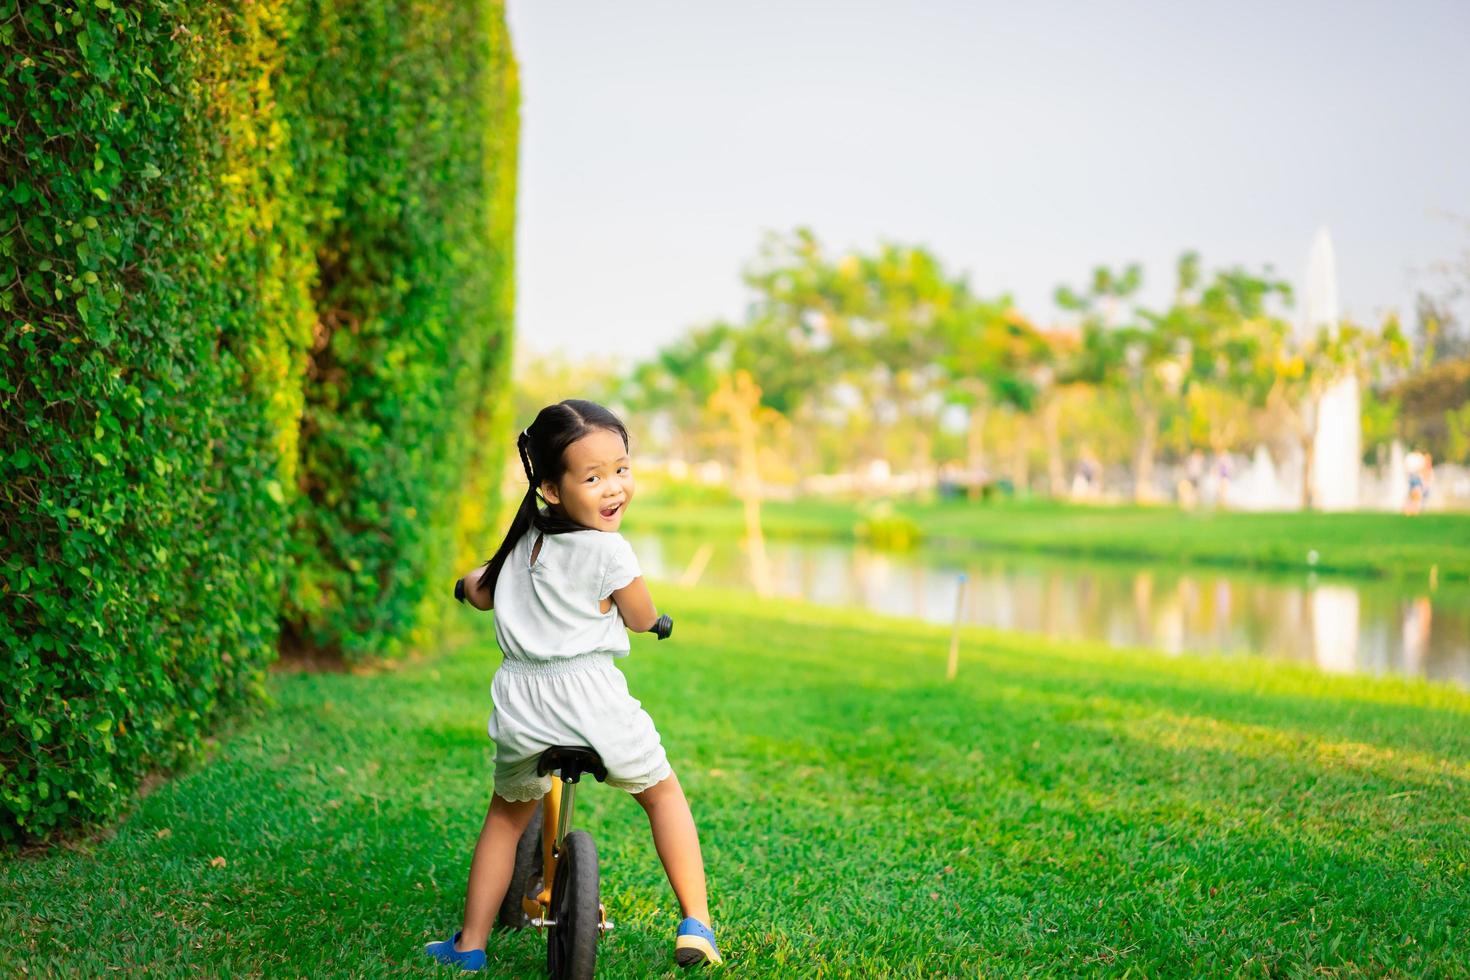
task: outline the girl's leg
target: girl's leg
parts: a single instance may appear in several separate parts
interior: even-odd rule
[[[516,846],[534,811],[537,801],[512,802],[494,794],[475,848],[469,873],[462,933],[456,949],[462,951],[484,947],[513,874]]]
[[[679,903],[683,917],[694,917],[706,925],[711,925],[709,914],[703,863],[697,832],[689,806],[676,776],[672,775],[635,796],[648,815],[656,849]]]

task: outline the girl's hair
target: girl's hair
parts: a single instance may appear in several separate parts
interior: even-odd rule
[[[569,445],[596,430],[606,430],[621,436],[626,450],[629,446],[628,434],[622,421],[608,409],[593,402],[577,399],[568,399],[542,409],[530,425],[518,436],[518,448],[529,485],[507,534],[479,580],[479,585],[493,597],[499,574],[510,552],[523,535],[534,526],[547,535],[592,530],[571,520],[548,503],[548,510],[542,511],[536,503],[542,481],[558,484],[565,473],[564,452]]]

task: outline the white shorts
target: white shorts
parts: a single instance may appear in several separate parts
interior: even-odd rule
[[[550,789],[551,775],[537,776],[536,767],[540,754],[551,745],[590,746],[599,754],[608,772],[607,784],[638,794],[673,774],[652,719],[629,693],[624,675],[614,665],[611,653],[593,653],[547,661],[529,661],[506,657],[492,680],[493,709],[487,731],[496,744],[494,792],[508,801],[525,801],[542,798]]]

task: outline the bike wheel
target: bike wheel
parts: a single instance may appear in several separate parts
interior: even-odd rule
[[[497,924],[503,928],[518,929],[530,925],[530,920],[522,906],[522,899],[533,879],[539,883],[542,869],[542,804],[538,803],[534,811],[530,822],[518,841],[513,874],[498,913]]]
[[[591,980],[594,971],[600,927],[600,906],[598,860],[594,841],[587,831],[573,831],[566,836],[558,859],[551,897],[552,918],[556,925],[549,928],[547,958],[548,973],[556,980]]]

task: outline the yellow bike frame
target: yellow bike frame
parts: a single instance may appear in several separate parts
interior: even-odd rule
[[[532,919],[544,918],[549,911],[551,903],[551,891],[555,875],[558,839],[557,835],[560,823],[562,792],[562,780],[553,777],[549,793],[543,800],[542,813],[543,887],[535,898],[522,897],[523,910]]]
[[[553,777],[550,790],[542,802],[543,883],[539,893],[533,898],[522,896],[522,909],[538,929],[544,929],[551,909],[553,885],[562,837],[570,828],[563,825],[563,780],[557,776]],[[599,902],[599,937],[613,926],[607,922],[605,905]],[[567,791],[566,807],[569,812],[574,798],[575,783],[568,783],[571,789]]]

